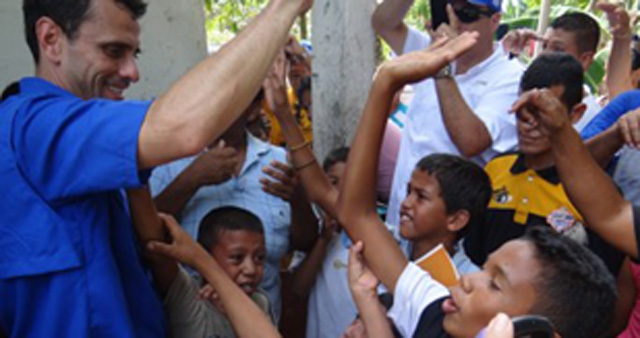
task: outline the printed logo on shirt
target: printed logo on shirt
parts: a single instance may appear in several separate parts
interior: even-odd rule
[[[504,204],[508,203],[512,200],[512,196],[511,196],[505,186],[501,188],[493,191],[493,195],[492,197],[496,202],[500,204]]]
[[[576,222],[575,217],[570,213],[568,209],[564,207],[557,209],[550,213],[547,217],[547,223],[553,227],[558,233],[563,233],[573,226]]]

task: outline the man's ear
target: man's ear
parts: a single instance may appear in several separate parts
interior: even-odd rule
[[[569,118],[572,124],[576,124],[583,116],[587,108],[586,104],[581,102],[577,104],[573,107],[569,113]]]
[[[471,215],[468,210],[461,209],[447,216],[447,230],[451,232],[457,232],[463,229],[469,223]]]
[[[580,54],[579,60],[578,60],[582,66],[584,71],[586,72],[591,65],[594,59],[595,53],[593,52],[583,52],[585,53]]]
[[[59,64],[61,61],[62,44],[66,38],[64,33],[58,24],[56,24],[51,18],[45,17],[41,17],[36,23],[35,27],[37,40],[39,48],[40,59],[46,58],[50,63]]]

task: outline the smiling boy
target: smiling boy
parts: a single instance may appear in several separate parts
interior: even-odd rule
[[[557,332],[564,337],[596,336],[606,333],[615,295],[613,280],[605,271],[603,264],[592,254],[578,244],[553,234],[547,229],[534,229],[524,238],[507,243],[492,255],[482,271],[462,277],[459,285],[449,290],[431,278],[429,274],[407,260],[377,217],[375,207],[375,177],[379,147],[393,93],[404,85],[432,76],[446,64],[475,44],[476,33],[464,33],[456,39],[438,41],[426,50],[404,55],[383,65],[377,73],[351,151],[338,207],[339,220],[352,239],[364,243],[364,257],[371,270],[394,295],[394,306],[390,314],[402,336],[437,337],[473,337],[500,311],[509,315],[538,314],[548,317],[556,326]]]

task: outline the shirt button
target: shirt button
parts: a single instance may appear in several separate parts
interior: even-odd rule
[[[534,177],[530,175],[530,177],[529,175],[527,179],[529,182],[533,182],[534,181]]]
[[[528,198],[523,198],[522,201],[523,204],[528,204]]]

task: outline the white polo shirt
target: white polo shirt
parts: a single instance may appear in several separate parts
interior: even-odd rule
[[[517,144],[516,117],[508,112],[517,98],[520,79],[525,67],[516,60],[509,60],[502,48],[495,48],[494,53],[487,59],[470,69],[464,74],[453,76],[464,99],[474,112],[484,123],[492,139],[491,147],[472,160],[483,166],[495,155],[513,149]],[[414,86],[415,95],[407,113],[407,122],[403,131],[396,169],[393,182],[387,217],[387,223],[398,225],[400,205],[406,195],[406,188],[414,168],[418,161],[429,154],[438,153],[461,154],[447,132],[441,113],[434,81],[428,79]],[[430,38],[426,35],[410,27],[405,43],[404,53],[426,48],[430,43]]]

